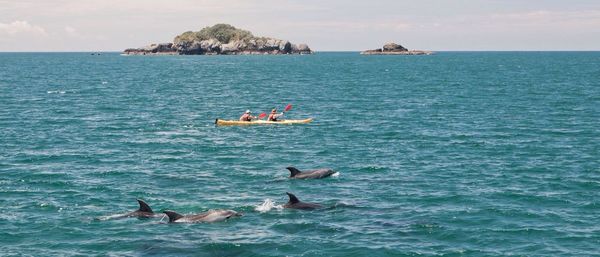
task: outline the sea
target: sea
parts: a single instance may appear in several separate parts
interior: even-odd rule
[[[91,53],[0,53],[0,256],[21,256],[600,256],[600,52],[441,52],[427,56],[363,56],[356,52],[318,52],[313,55],[247,56],[123,56],[113,52]],[[137,199],[144,200],[158,213],[169,209],[186,215],[214,209],[232,209],[244,215],[216,223],[168,223],[168,219],[114,218],[138,208]],[[255,126],[214,126],[215,119],[237,119],[247,108],[257,115],[277,107],[279,112],[290,103],[285,119],[314,118],[310,124]],[[329,168],[338,172],[329,178],[310,180],[289,179],[288,165],[303,170]],[[301,201],[322,204],[322,209],[307,211],[281,208],[288,200],[286,192],[294,193]]]

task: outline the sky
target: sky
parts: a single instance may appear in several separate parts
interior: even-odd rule
[[[152,43],[171,42],[176,35],[189,30],[195,31],[219,23],[226,23],[251,31],[254,35],[273,37],[288,40],[294,43],[306,43],[315,51],[356,51],[379,48],[386,42],[396,42],[410,49],[442,51],[529,50],[600,50],[600,0],[384,0],[254,0],[73,0],[0,0],[0,51],[121,51],[126,48],[139,47]]]

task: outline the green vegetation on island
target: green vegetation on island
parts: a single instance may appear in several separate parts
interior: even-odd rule
[[[218,40],[221,44],[226,44],[233,40],[235,41],[248,40],[255,37],[251,32],[244,30],[236,28],[228,24],[217,24],[213,26],[206,27],[197,32],[189,31],[185,32],[180,35],[176,36],[174,40],[174,45],[183,42],[187,42],[200,41],[214,39]]]

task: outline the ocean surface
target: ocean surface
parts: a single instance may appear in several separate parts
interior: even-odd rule
[[[442,52],[431,56],[361,56],[356,53],[319,53],[308,56],[123,56],[116,53],[0,53],[0,256],[108,255],[151,256],[600,256],[600,52]],[[173,210],[186,214],[215,209],[232,209],[245,214],[220,223],[168,224],[166,219],[110,219],[114,215],[138,209],[136,198],[145,200],[155,211]],[[291,119],[315,118],[311,124],[287,126],[215,127],[214,119],[236,119],[248,108],[256,114],[293,104],[285,117]],[[308,169],[331,168],[339,172],[335,176],[318,180],[290,180],[286,166]],[[327,208],[311,212],[280,208],[288,200],[285,192],[295,193],[300,200],[323,204]]]

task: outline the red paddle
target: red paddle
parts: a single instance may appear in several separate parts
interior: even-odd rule
[[[284,109],[284,114],[287,110],[288,111],[292,109],[292,105],[290,104],[288,104]],[[266,117],[268,115],[265,113],[261,113],[258,117],[258,119],[262,119]]]
[[[292,109],[292,105],[290,104],[288,104],[284,109],[284,111],[280,114],[282,115],[286,112]]]

